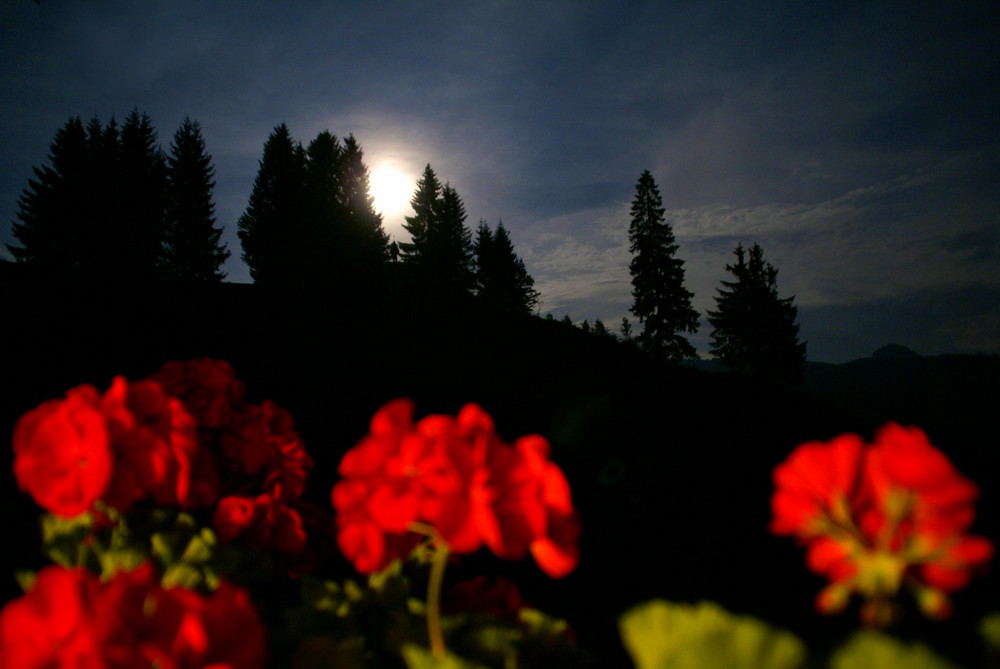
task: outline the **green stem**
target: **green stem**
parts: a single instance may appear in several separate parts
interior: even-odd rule
[[[432,652],[435,658],[440,660],[444,659],[446,653],[441,620],[440,603],[443,578],[448,556],[448,548],[446,543],[435,542],[435,548],[428,585],[427,608],[428,633]]]
[[[446,653],[441,618],[440,604],[442,585],[449,552],[448,544],[432,526],[422,523],[410,523],[409,530],[429,537],[432,545],[431,571],[429,577],[426,614],[427,618],[429,640],[434,657],[439,660],[444,660]]]

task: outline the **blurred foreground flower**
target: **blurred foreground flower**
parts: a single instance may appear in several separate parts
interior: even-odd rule
[[[817,597],[817,608],[826,614],[843,610],[854,592],[866,598],[861,611],[863,621],[874,628],[891,623],[897,614],[895,596],[902,585],[908,586],[925,616],[944,619],[952,612],[948,594],[966,586],[973,572],[985,566],[993,556],[993,546],[986,538],[964,534],[973,522],[978,488],[959,473],[919,428],[888,424],[879,431],[873,444],[865,444],[858,435],[844,434],[828,442],[808,442],[799,446],[774,472],[771,532],[796,537],[807,547],[808,568],[832,581]]]
[[[577,566],[579,521],[571,500],[569,485],[561,470],[549,460],[549,443],[539,435],[522,436],[510,446],[499,439],[491,417],[476,404],[466,404],[456,416],[430,415],[413,424],[413,403],[407,399],[396,399],[379,409],[371,420],[370,433],[343,457],[337,472],[343,477],[332,489],[340,549],[362,574],[382,571],[395,560],[405,558],[420,545],[424,546],[432,566],[428,584],[427,621],[433,656],[440,662],[446,657],[440,601],[445,564],[450,553],[469,554],[485,545],[499,557],[519,561],[529,552],[547,575],[557,578],[568,575]]]
[[[413,424],[413,404],[401,398],[382,407],[373,417],[369,435],[344,456],[338,470],[343,479],[334,486],[331,499],[337,512],[338,542],[343,552],[361,573],[370,573],[385,568],[392,560],[405,557],[428,534],[427,527],[454,553],[472,553],[484,545],[501,558],[519,560],[530,552],[544,572],[555,578],[567,575],[577,566],[579,521],[571,500],[569,484],[561,470],[550,461],[547,440],[536,434],[519,438],[512,445],[502,442],[495,432],[492,418],[476,405],[467,403],[456,416],[430,415]]]
[[[256,669],[265,666],[264,628],[246,593],[223,582],[210,596],[179,588],[163,588],[152,565],[148,563],[131,572],[118,572],[106,583],[85,569],[50,566],[38,572],[34,585],[20,598],[8,603],[0,613],[0,667],[173,667],[177,669],[212,667]]]
[[[530,553],[547,574],[561,578],[577,567],[579,522],[564,474],[548,460],[548,442],[534,434],[507,445],[497,437],[490,416],[469,404],[456,416],[430,416],[414,424],[409,400],[393,401],[374,416],[370,435],[344,457],[332,496],[338,514],[303,497],[313,464],[288,412],[269,401],[250,405],[228,362],[206,359],[167,362],[158,372],[138,381],[117,376],[105,392],[84,384],[25,413],[15,425],[13,444],[15,481],[46,511],[41,520],[43,551],[56,565],[18,574],[25,593],[0,609],[0,667],[61,667],[258,668],[265,664],[265,644],[275,666],[389,666],[421,661],[475,657],[474,666],[575,666],[579,655],[566,623],[526,607],[514,584],[474,580],[452,590],[447,617],[441,611],[444,567],[451,553],[469,553],[485,545],[502,558],[520,560]],[[366,586],[321,578],[335,541],[369,580]],[[426,601],[411,595],[411,575],[427,592]],[[269,624],[266,630],[250,601],[250,591]]]
[[[710,667],[724,667],[728,669],[796,669],[805,665],[806,647],[795,635],[748,616],[733,615],[714,603],[704,602],[692,605],[656,600],[629,609],[618,620],[624,646],[638,669],[700,669]]]

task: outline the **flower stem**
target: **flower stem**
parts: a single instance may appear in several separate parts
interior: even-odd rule
[[[444,573],[449,555],[448,544],[432,526],[422,523],[414,522],[409,525],[408,530],[429,537],[432,549],[431,568],[429,577],[426,612],[429,640],[434,657],[439,660],[444,660],[446,653],[441,618],[440,604]]]
[[[428,633],[432,652],[435,658],[439,660],[444,659],[446,652],[441,621],[440,601],[443,578],[448,556],[448,548],[445,542],[435,542],[435,550],[433,555],[428,587],[427,608]]]

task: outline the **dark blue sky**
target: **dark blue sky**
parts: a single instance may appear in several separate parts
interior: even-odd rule
[[[226,268],[232,281],[246,281],[235,224],[246,206],[264,140],[281,121],[304,143],[323,130],[357,136],[370,167],[391,163],[416,180],[426,162],[465,199],[470,224],[503,221],[543,296],[542,312],[618,325],[631,303],[628,263],[628,209],[639,174],[649,168],[661,190],[699,312],[710,308],[735,244],[759,243],[778,273],[781,295],[794,295],[811,360],[840,362],[864,356],[892,341],[926,354],[1000,352],[1000,2],[950,2],[518,2],[160,2],[0,0],[0,242],[13,243],[10,226],[33,166],[44,164],[54,132],[72,116],[122,119],[132,107],[150,113],[165,148],[185,115],[199,121],[216,169],[216,214],[233,257]],[[706,356],[710,329],[706,323],[691,342]],[[390,235],[402,236],[400,212],[385,221]]]

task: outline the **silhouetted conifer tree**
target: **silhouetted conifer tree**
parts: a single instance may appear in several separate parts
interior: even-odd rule
[[[508,233],[501,221],[493,232],[484,221],[480,221],[473,249],[475,256],[475,289],[478,296],[485,302],[498,310],[510,313],[531,314],[537,309],[540,298],[539,292],[534,289],[534,280],[528,273],[523,262],[516,254]]]
[[[238,221],[239,235],[243,251],[242,258],[246,263],[255,282],[273,285],[302,285],[311,269],[308,263],[303,262],[302,251],[310,242],[303,209],[306,198],[305,177],[305,152],[300,143],[294,142],[286,125],[279,124],[265,142],[262,156],[247,208]]]
[[[340,172],[343,155],[343,149],[337,137],[324,129],[311,141],[305,151],[305,197],[301,223],[304,227],[304,237],[310,241],[300,252],[300,261],[303,266],[314,269],[314,279],[339,281],[349,274],[348,261],[351,253],[346,226],[346,208],[342,201],[340,190]]]
[[[52,167],[35,168],[35,175],[19,201],[18,223],[14,223],[14,235],[24,246],[10,248],[18,261],[33,263],[47,274],[121,281],[147,280],[157,276],[163,227],[165,172],[164,158],[149,117],[135,110],[129,114],[121,132],[114,118],[105,126],[95,117],[84,127],[79,118],[72,118],[57,133],[51,148]]]
[[[87,232],[81,236],[78,250],[81,266],[81,276],[89,278],[109,278],[114,272],[116,248],[121,245],[120,237],[125,226],[120,195],[117,190],[120,167],[120,137],[117,124],[113,116],[105,127],[98,118],[94,117],[87,124],[87,150],[89,169],[85,179],[86,197],[77,213],[87,226]]]
[[[616,339],[615,335],[610,331],[607,328],[604,323],[600,319],[596,319],[593,325],[592,332],[597,335],[605,338]]]
[[[127,116],[121,130],[116,182],[112,196],[116,211],[109,215],[109,220],[117,229],[109,229],[108,263],[126,276],[148,280],[158,277],[161,267],[162,243],[164,236],[164,217],[166,190],[166,160],[149,116],[134,109]]]
[[[457,192],[449,183],[442,188],[438,217],[434,219],[428,229],[425,251],[432,277],[439,281],[444,282],[465,290],[471,290],[474,282],[473,265],[472,232],[465,224],[467,216],[464,204]]]
[[[621,323],[620,330],[623,340],[628,341],[632,340],[632,331],[631,324],[627,317],[623,317]]]
[[[411,235],[411,241],[399,243],[401,257],[404,262],[419,266],[424,260],[423,256],[427,240],[428,228],[439,215],[441,185],[431,166],[427,164],[423,173],[417,183],[416,188],[410,202],[414,215],[405,217],[403,228]]]
[[[799,327],[796,323],[797,309],[793,304],[794,297],[782,298],[778,296],[776,282],[777,270],[764,260],[761,246],[754,244],[747,259],[741,243],[734,252],[738,261],[733,265],[726,264],[726,270],[736,278],[732,281],[723,281],[716,297],[717,310],[708,312],[708,320],[714,329],[711,335],[711,353],[731,369],[762,376],[793,385],[802,382],[807,345],[798,341]]]
[[[13,234],[22,246],[6,245],[16,260],[34,265],[45,275],[74,274],[80,269],[81,261],[80,253],[82,240],[87,233],[87,222],[83,216],[91,195],[89,187],[90,167],[87,133],[80,118],[73,117],[57,131],[51,145],[48,158],[51,166],[33,167],[34,178],[30,180],[18,201],[17,222],[12,223]]]
[[[169,279],[188,282],[219,282],[227,276],[220,268],[231,254],[220,241],[222,229],[214,227],[216,221],[213,202],[214,172],[211,156],[206,153],[206,146],[198,123],[186,117],[175,134],[167,158],[167,182],[162,264],[163,274]]]
[[[665,220],[661,197],[651,173],[647,170],[641,174],[636,186],[636,194],[631,206],[631,221],[629,229],[630,250],[633,256],[630,266],[634,301],[631,311],[643,325],[639,340],[642,347],[655,355],[674,360],[694,357],[695,349],[681,333],[698,331],[698,314],[691,305],[693,294],[684,288],[684,276],[683,261],[675,257],[678,249],[671,227]]]
[[[368,169],[363,160],[363,151],[352,134],[345,139],[338,174],[340,200],[345,214],[345,224],[355,270],[365,272],[381,266],[389,259],[388,235],[384,232],[382,216],[374,210],[374,199],[370,193],[370,177]]]
[[[411,200],[414,215],[405,217],[404,228],[411,234],[411,242],[399,244],[403,261],[416,267],[425,279],[437,284],[445,284],[468,291],[473,285],[473,252],[471,231],[465,226],[466,214],[464,204],[456,190],[449,185],[442,186],[428,163]]]

